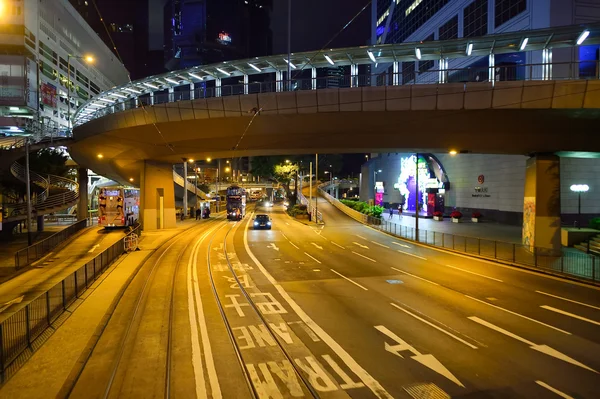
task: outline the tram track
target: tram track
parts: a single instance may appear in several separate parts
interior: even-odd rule
[[[227,241],[231,234],[239,226],[241,222],[236,222],[225,231],[222,240],[222,254],[228,269],[232,276],[234,281],[245,300],[252,310],[254,315],[253,319],[262,325],[276,344],[276,354],[272,353],[269,357],[273,360],[285,359],[288,363],[306,391],[310,397],[316,398],[320,397],[316,390],[310,383],[303,373],[295,363],[292,356],[286,349],[281,340],[273,330],[267,319],[263,315],[245,287],[245,283],[241,281],[236,272],[230,255],[227,250],[228,246]],[[223,302],[218,290],[213,271],[213,264],[211,256],[211,249],[216,237],[216,233],[211,239],[208,246],[206,260],[211,289],[228,335],[246,383],[250,397],[254,399],[263,397],[259,391],[251,376],[246,359],[240,346],[235,337],[231,321],[227,315]]]

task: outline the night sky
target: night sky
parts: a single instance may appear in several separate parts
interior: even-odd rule
[[[319,50],[370,1],[368,0],[292,0],[292,29],[291,52],[297,52]],[[367,44],[370,37],[370,18],[371,8],[369,5],[358,18],[328,46],[329,48],[358,46]],[[287,53],[287,27],[288,13],[287,8],[288,0],[275,0],[271,21],[271,26],[273,33],[273,54],[279,54]]]

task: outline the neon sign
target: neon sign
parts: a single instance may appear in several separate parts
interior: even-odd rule
[[[218,34],[218,42],[222,44],[227,45],[231,44],[232,40],[229,34],[225,32],[222,32]]]

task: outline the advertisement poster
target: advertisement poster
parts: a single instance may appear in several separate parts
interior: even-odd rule
[[[39,102],[38,101],[38,92],[37,88],[38,84],[38,78],[37,73],[38,71],[37,64],[33,59],[26,58],[26,73],[25,96],[25,102],[28,107],[37,110]]]
[[[50,106],[56,108],[57,104],[57,89],[54,85],[47,83],[43,83],[41,87],[42,104]]]
[[[535,229],[536,207],[535,197],[525,197],[524,200],[523,223],[522,238],[523,245],[528,246],[531,251],[533,251],[535,244]]]

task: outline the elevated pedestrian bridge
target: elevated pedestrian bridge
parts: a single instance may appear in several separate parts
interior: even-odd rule
[[[461,152],[520,154],[551,153],[559,151],[600,151],[600,138],[592,134],[600,114],[600,88],[598,60],[581,60],[574,56],[578,45],[600,45],[600,23],[443,41],[369,46],[302,53],[255,58],[202,66],[149,77],[102,93],[80,108],[75,117],[74,141],[69,151],[77,162],[113,179],[143,184],[152,171],[188,159],[323,152],[331,153],[408,151],[445,152],[452,149]],[[333,78],[326,72],[332,68],[345,74]]]

